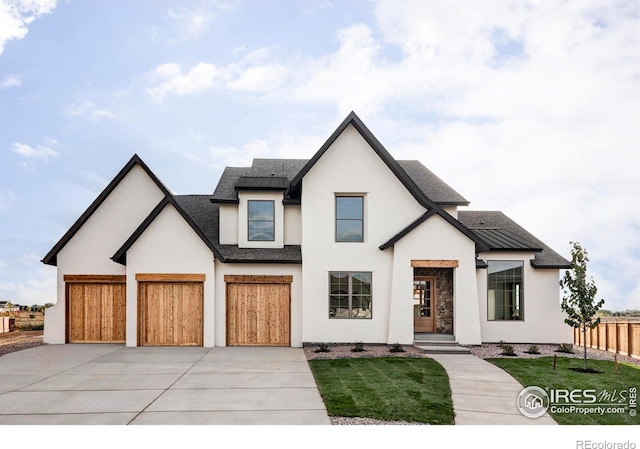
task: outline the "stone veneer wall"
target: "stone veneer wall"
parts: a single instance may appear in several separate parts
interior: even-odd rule
[[[449,334],[453,334],[453,269],[449,268],[414,268],[414,276],[423,276],[434,277],[436,281],[436,333]]]

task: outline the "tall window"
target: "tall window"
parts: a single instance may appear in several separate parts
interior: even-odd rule
[[[274,201],[264,200],[248,200],[248,241],[275,241],[275,227],[274,223],[275,219],[275,210]]]
[[[336,196],[336,242],[364,242],[364,196]]]
[[[524,299],[523,276],[523,269],[524,263],[521,261],[488,261],[488,320],[524,320]]]
[[[329,318],[337,318],[370,319],[372,316],[372,297],[371,292],[372,276],[372,272],[329,272],[330,291],[329,304]]]

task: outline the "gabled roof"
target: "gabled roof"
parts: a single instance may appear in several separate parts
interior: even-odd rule
[[[217,249],[195,222],[189,214],[188,215],[171,194],[167,194],[158,204],[147,217],[127,240],[116,252],[111,259],[116,262],[126,266],[126,253],[149,226],[160,214],[166,206],[171,205],[175,208],[200,238],[212,251],[217,257],[222,258],[218,252]]]
[[[379,249],[383,250],[387,249],[392,246],[398,241],[409,233],[417,227],[422,223],[435,214],[435,209],[431,209],[423,214],[416,220],[409,225],[394,236],[389,240],[380,246],[379,245]]]
[[[458,211],[458,218],[464,225],[480,236],[484,236],[495,235],[495,231],[500,231],[501,236],[508,236],[516,240],[509,243],[506,239],[500,242],[494,241],[495,246],[489,249],[493,251],[518,250],[523,251],[528,250],[537,252],[533,260],[531,260],[531,265],[535,268],[569,269],[571,265],[569,261],[554,251],[503,213],[499,211]]]
[[[349,125],[353,126],[363,138],[416,200],[420,204],[428,210],[432,210],[477,244],[478,251],[486,248],[486,243],[462,225],[425,194],[401,166],[390,154],[354,112],[352,111],[316,153],[296,175],[292,181],[289,196],[299,198],[301,191],[303,178]],[[388,242],[394,243],[416,227],[419,223],[413,223],[408,227],[402,230]],[[417,220],[426,220],[424,215]]]
[[[99,195],[82,215],[78,219],[42,260],[43,263],[54,266],[57,265],[57,255],[100,206],[111,193],[136,165],[141,167],[165,195],[171,195],[171,193],[140,158],[137,154],[135,154],[123,168]]]
[[[315,154],[296,175],[291,183],[290,196],[294,196],[299,197],[302,186],[302,180],[304,177],[344,131],[351,124],[405,187],[420,204],[427,208],[431,208],[436,206],[434,202],[428,198],[424,194],[398,163],[364,124],[356,114],[352,111],[338,127]]]

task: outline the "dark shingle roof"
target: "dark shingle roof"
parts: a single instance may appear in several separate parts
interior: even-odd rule
[[[289,263],[298,264],[302,263],[301,249],[300,245],[287,245],[283,248],[240,248],[236,245],[219,245],[218,225],[219,221],[219,205],[211,202],[209,195],[179,195],[174,197],[176,201],[189,216],[216,249],[216,255],[222,262],[229,263]]]
[[[222,203],[237,203],[238,199],[236,190],[237,184],[241,177],[254,178],[261,178],[270,177],[285,178],[287,181],[287,186],[308,160],[304,159],[254,159],[251,167],[226,167],[222,174],[214,192],[211,198],[211,202]]]
[[[285,245],[284,248],[239,248],[238,245],[219,245],[218,248],[225,258],[225,263],[273,263],[298,264],[302,263],[301,249],[300,245]]]
[[[532,246],[531,250],[535,251],[541,249],[535,256],[531,263],[534,268],[555,268],[559,269],[570,268],[570,262],[553,250],[500,211],[458,211],[458,220],[464,225],[484,240],[483,236],[496,235],[490,231],[499,231],[503,237],[508,236],[518,242],[513,243],[514,248],[509,248],[505,240],[500,242],[501,247],[492,247],[491,250],[525,250],[519,246]]]
[[[419,161],[415,160],[398,160],[398,162],[403,169],[426,196],[439,205],[468,205],[469,201],[443,181],[432,172]]]
[[[287,190],[289,182],[286,177],[268,176],[270,177],[258,177],[242,176],[235,182],[235,190]]]
[[[212,202],[223,203],[227,202],[236,203],[238,182],[241,178],[258,178],[271,177],[286,178],[290,183],[310,160],[304,159],[254,159],[251,167],[226,167],[212,196]],[[397,162],[424,195],[438,205],[468,205],[470,202],[433,173],[418,160],[398,160]]]
[[[249,176],[251,168],[249,167],[226,167],[223,172],[212,196],[210,197],[212,202],[225,203],[236,203],[238,200],[235,188],[235,184],[241,176]]]

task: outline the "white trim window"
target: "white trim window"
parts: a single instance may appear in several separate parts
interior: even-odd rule
[[[372,319],[372,272],[329,272],[329,318],[344,319]]]

